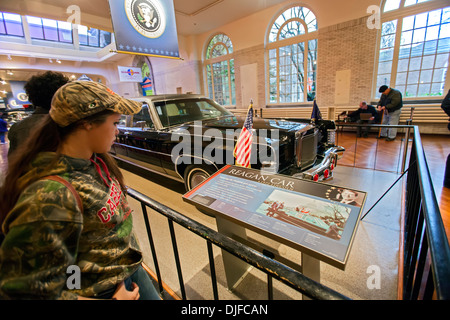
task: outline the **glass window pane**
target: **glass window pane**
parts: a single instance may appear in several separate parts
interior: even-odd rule
[[[380,48],[385,48],[394,47],[395,39],[395,35],[387,35],[382,37],[381,40]]]
[[[441,22],[442,9],[438,9],[440,10],[436,10],[431,12],[430,11],[428,17],[428,21],[427,25],[430,26],[435,25],[439,25]]]
[[[433,71],[431,70],[422,70],[420,74],[420,83],[431,83]]]
[[[43,23],[44,35],[45,40],[59,41],[57,40],[59,40],[58,36],[57,23],[55,20],[46,19],[42,19]]]
[[[447,38],[439,40],[438,47],[438,48],[437,52],[440,53],[450,52],[450,38]]]
[[[390,34],[394,34],[396,33],[397,21],[398,20],[394,20],[392,21],[386,22],[382,24],[382,36]]]
[[[410,16],[405,18],[404,17],[402,24],[402,31],[412,30],[414,27],[414,21],[415,17],[414,16]]]
[[[432,69],[434,67],[435,59],[435,55],[430,55],[428,56],[424,56],[423,58],[422,65],[422,69]]]
[[[6,29],[4,24],[3,13],[0,12],[0,34],[6,34]]]
[[[408,97],[413,97],[417,96],[417,92],[418,86],[417,84],[413,85],[407,85],[406,90],[405,96]]]
[[[423,54],[424,42],[412,45],[411,50],[411,57],[423,56],[421,55]]]
[[[429,83],[427,84],[419,84],[418,93],[417,95],[420,97],[427,96],[429,96],[430,92],[431,84]]]
[[[431,86],[431,90],[430,95],[435,96],[443,95],[444,87],[444,82],[440,83],[433,83]]]
[[[448,8],[444,8],[442,13],[441,22],[442,23],[446,23],[450,22],[450,7],[446,7]]]
[[[433,41],[429,41],[425,43],[424,51],[424,55],[433,54],[437,53],[436,52],[437,45],[437,41],[435,40]]]
[[[386,2],[384,8],[384,12],[386,12],[398,9],[400,5],[400,0],[386,0]]]
[[[446,70],[446,68],[441,68],[439,69],[435,69],[433,75],[433,82],[445,82]]]
[[[98,29],[92,28],[91,27],[88,31],[88,45],[91,46],[98,47],[99,45],[99,34]]]
[[[87,38],[88,28],[85,26],[83,26],[79,25],[78,27],[79,41],[80,45],[88,45],[88,36]]]
[[[73,42],[72,35],[72,24],[67,22],[58,21],[58,25],[59,39],[60,42],[64,42],[71,43]]]
[[[388,61],[393,59],[394,48],[390,48],[388,49],[380,50],[380,54],[379,61]]]
[[[450,37],[450,23],[447,23],[442,25],[441,24],[441,28],[439,36],[440,39],[445,38],[446,38]]]
[[[408,6],[415,5],[417,2],[417,0],[406,0],[404,6]]]
[[[106,31],[100,30],[100,47],[102,47],[102,48],[108,45],[112,42],[112,38],[111,33]]]
[[[3,13],[4,23],[5,21],[6,34],[15,36],[19,36],[23,37],[24,35],[22,23],[21,16],[17,14],[5,13]]]
[[[380,62],[378,68],[378,74],[383,74],[390,73],[392,68],[392,61],[387,61],[389,62]]]
[[[41,18],[40,18],[28,16],[26,17],[28,24],[30,33],[30,37],[33,39],[44,39],[42,20]]]
[[[407,83],[410,84],[414,84],[419,82],[419,78],[420,72],[418,71],[410,71],[408,74]]]
[[[409,58],[411,49],[411,45],[404,45],[400,47],[399,56],[400,59]]]
[[[401,43],[402,45],[409,44],[413,41],[412,40],[413,31],[405,31],[407,32],[402,32],[401,41]]]
[[[434,40],[438,39],[439,33],[439,26],[434,26],[427,28],[426,35],[426,41]]]
[[[424,28],[420,28],[422,29],[415,29],[413,35],[413,43],[423,42],[425,38],[425,33],[426,29]]]
[[[410,59],[409,67],[409,71],[416,70],[420,70],[421,67],[422,57],[415,57]]]
[[[437,55],[435,64],[435,68],[440,68],[449,66],[448,65],[448,61],[449,55],[448,53],[446,54],[441,54]]]
[[[407,74],[406,72],[399,72],[398,74],[397,72],[396,85],[405,84],[406,84],[406,80]]]
[[[414,27],[415,29],[420,28],[422,28],[426,26],[428,17],[428,13],[422,13],[415,16],[415,23]]]
[[[397,71],[399,72],[406,71],[408,70],[409,60],[410,59],[402,59],[398,61],[398,69]]]

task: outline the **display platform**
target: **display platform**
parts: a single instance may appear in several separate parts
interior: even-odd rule
[[[344,270],[358,225],[367,194],[362,191],[331,185],[324,183],[299,179],[277,174],[267,174],[259,170],[227,165],[201,184],[183,196],[183,200],[211,213],[221,220],[225,219],[292,247],[314,258]]]

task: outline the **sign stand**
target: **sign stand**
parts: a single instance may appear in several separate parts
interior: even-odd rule
[[[233,255],[222,249],[222,254],[225,272],[227,283],[228,290],[233,291],[240,283],[245,277],[252,267],[244,261],[238,258]],[[220,217],[216,217],[218,231],[222,234],[234,239],[236,235],[237,236],[243,239],[247,239],[245,228],[241,227],[230,221],[226,219]]]
[[[344,270],[354,238],[366,197],[366,192],[304,180],[278,174],[265,173],[259,170],[227,165],[195,188],[184,195],[183,199],[199,208],[215,215],[219,232],[258,251],[265,250],[272,253],[272,258],[297,270],[314,281],[320,283],[320,265],[321,261]],[[227,284],[228,290],[234,290],[251,269],[250,265],[222,249]],[[301,253],[301,265],[284,257],[273,254],[271,249],[264,249],[264,245],[257,240],[248,238],[246,233],[247,229],[276,242],[287,245]]]

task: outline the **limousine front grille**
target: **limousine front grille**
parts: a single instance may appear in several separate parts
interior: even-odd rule
[[[303,170],[311,166],[315,163],[317,156],[317,150],[319,131],[316,127],[313,132],[308,131],[308,132],[296,132],[295,150],[296,162],[297,167]]]

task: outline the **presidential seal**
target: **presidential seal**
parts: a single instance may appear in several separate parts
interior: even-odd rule
[[[133,28],[145,37],[152,38],[158,38],[163,34],[166,26],[166,18],[164,10],[159,0],[125,0],[125,8],[128,19]]]

